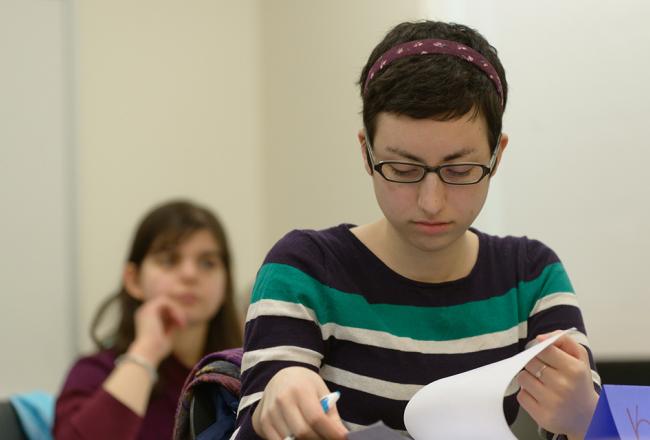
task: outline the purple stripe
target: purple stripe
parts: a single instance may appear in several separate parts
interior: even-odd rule
[[[270,362],[262,362],[242,373],[241,381],[242,381],[242,388],[241,395],[245,396],[263,391],[265,387],[273,376],[282,369],[294,366],[298,366],[306,368],[318,373],[319,369],[311,365],[298,362],[282,361],[274,361]]]
[[[326,381],[328,388],[337,390],[341,392],[341,397],[337,403],[337,408],[341,416],[344,420],[355,424],[364,425],[369,425],[378,421],[378,414],[381,414],[381,420],[388,426],[394,429],[405,430],[403,416],[407,401],[395,400],[369,394],[353,389],[345,387]],[[503,407],[506,420],[510,426],[516,418],[519,409],[519,405],[515,395],[504,397]]]
[[[364,425],[368,425],[378,421],[378,415],[380,415],[382,421],[388,426],[394,429],[405,430],[403,419],[403,415],[407,401],[389,399],[342,386],[326,381],[328,388],[333,390],[337,390],[341,392],[341,397],[337,403],[337,408],[341,416],[344,420],[355,424]]]
[[[250,412],[255,410],[257,406],[258,402],[257,402],[241,411],[237,420],[236,426],[240,429],[236,437],[237,440],[261,440],[261,437],[257,435],[252,426],[252,417],[248,416]]]
[[[435,380],[456,374],[513,356],[519,352],[521,344],[516,342],[504,347],[476,352],[453,354],[427,354],[416,352],[402,352],[384,348],[376,347],[330,338],[327,345],[332,347],[331,354],[327,360],[328,365],[354,373],[396,383],[427,384]]]
[[[255,320],[247,322],[245,333],[247,335],[244,344],[244,349],[246,352],[265,348],[288,345],[306,348],[318,352],[323,352],[325,348],[322,339],[322,334],[319,327],[312,321],[310,321],[282,316],[259,316]],[[255,329],[258,327],[261,329],[273,329],[273,331],[262,331]],[[249,337],[249,335],[255,335],[255,337]]]
[[[503,408],[504,414],[508,425],[512,425],[516,419],[519,409],[519,404],[516,398],[517,393],[509,396],[504,397]]]
[[[557,305],[536,314],[528,319],[528,335],[530,335],[528,342],[536,335],[547,333],[556,330],[574,327],[583,334],[587,334],[579,307],[568,305]]]
[[[533,339],[535,335],[547,333],[560,329],[565,329],[571,327],[575,327],[580,333],[587,334],[583,319],[579,308],[567,305],[558,305],[536,314],[532,317],[528,319],[528,334],[530,335],[526,343]],[[584,348],[587,350],[590,365],[592,370],[596,371],[596,365],[594,361],[593,354],[588,346]]]

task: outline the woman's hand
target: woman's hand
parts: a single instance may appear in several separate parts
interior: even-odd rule
[[[281,440],[291,435],[298,439],[321,439],[344,440],[348,431],[342,423],[335,405],[325,414],[320,404],[320,399],[330,392],[321,377],[316,373],[306,368],[300,367],[289,367],[279,371],[269,382],[264,390],[264,394],[253,415],[252,421],[254,430],[262,437],[271,440]]]
[[[171,353],[173,336],[176,330],[185,326],[186,322],[185,316],[181,307],[166,296],[159,296],[143,303],[137,310],[135,314],[135,339],[129,348],[128,353],[137,355],[147,360],[156,368],[161,361]]]
[[[126,352],[139,362],[120,362],[106,380],[103,385],[104,390],[142,417],[145,415],[153,383],[151,369],[156,370],[160,362],[171,352],[173,335],[175,330],[185,325],[185,319],[182,309],[168,298],[161,296],[147,301],[138,308],[135,314],[135,339]],[[150,364],[144,366],[142,362]]]
[[[571,439],[583,439],[590,423],[599,397],[594,388],[588,354],[585,348],[569,336],[565,335],[532,359],[519,374],[517,379],[521,389],[517,396],[519,403],[542,428],[554,433],[565,434]],[[538,340],[544,340],[552,334],[538,336]]]

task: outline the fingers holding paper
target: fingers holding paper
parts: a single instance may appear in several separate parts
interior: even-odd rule
[[[594,388],[588,354],[585,348],[574,340],[570,335],[565,335],[532,359],[519,374],[517,379],[521,389],[517,396],[519,403],[539,425],[548,431],[567,435],[571,438],[582,438],[588,427],[599,397]],[[537,338],[541,340],[546,339],[547,334]]]

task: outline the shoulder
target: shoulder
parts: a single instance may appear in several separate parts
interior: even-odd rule
[[[265,298],[271,298],[295,302],[308,302],[319,296],[319,293],[331,286],[332,280],[339,275],[340,255],[350,254],[349,248],[353,246],[351,237],[350,225],[340,225],[331,228],[320,230],[295,230],[288,233],[271,249],[257,275],[252,295],[252,302]]]
[[[346,240],[349,230],[350,225],[344,224],[321,230],[305,229],[297,229],[288,233],[276,243],[266,257],[265,262],[272,262],[281,263],[286,261],[287,259],[291,261],[297,257],[302,258],[322,259],[325,252],[343,244]]]
[[[507,236],[501,237],[480,233],[481,244],[485,244],[484,266],[493,277],[497,277],[516,290],[522,310],[527,317],[537,307],[536,303],[543,298],[553,299],[557,300],[560,296],[570,302],[574,302],[574,289],[567,273],[556,253],[548,246],[539,240],[524,236],[520,237]]]
[[[92,370],[111,371],[114,367],[114,363],[118,355],[114,350],[104,350],[78,359],[72,368],[73,370],[77,369]]]
[[[66,380],[64,388],[73,387],[83,387],[81,388],[97,386],[102,383],[114,368],[114,364],[117,354],[111,350],[105,350],[92,355],[79,358],[72,366]]]
[[[320,279],[324,278],[326,268],[329,262],[341,255],[346,253],[351,244],[350,236],[352,235],[349,229],[352,225],[342,224],[330,228],[319,230],[304,229],[291,231],[278,241],[269,252],[264,261],[264,266],[274,264],[287,265]]]
[[[477,230],[472,230],[478,235],[482,248],[481,252],[483,257],[490,263],[503,267],[517,268],[525,278],[535,277],[541,273],[547,268],[560,263],[558,255],[548,246],[541,241],[527,236],[500,236],[483,233]]]

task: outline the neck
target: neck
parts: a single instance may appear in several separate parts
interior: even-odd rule
[[[186,367],[191,368],[202,358],[207,334],[208,324],[199,324],[197,325],[191,325],[186,328],[181,330],[174,336],[173,347],[172,351],[175,357]]]
[[[385,218],[374,223],[359,227],[354,233],[367,247],[391,269],[404,277],[420,282],[437,283],[456,280],[467,276],[475,265],[478,255],[478,236],[469,230],[447,247],[433,251],[420,250],[401,238]]]

